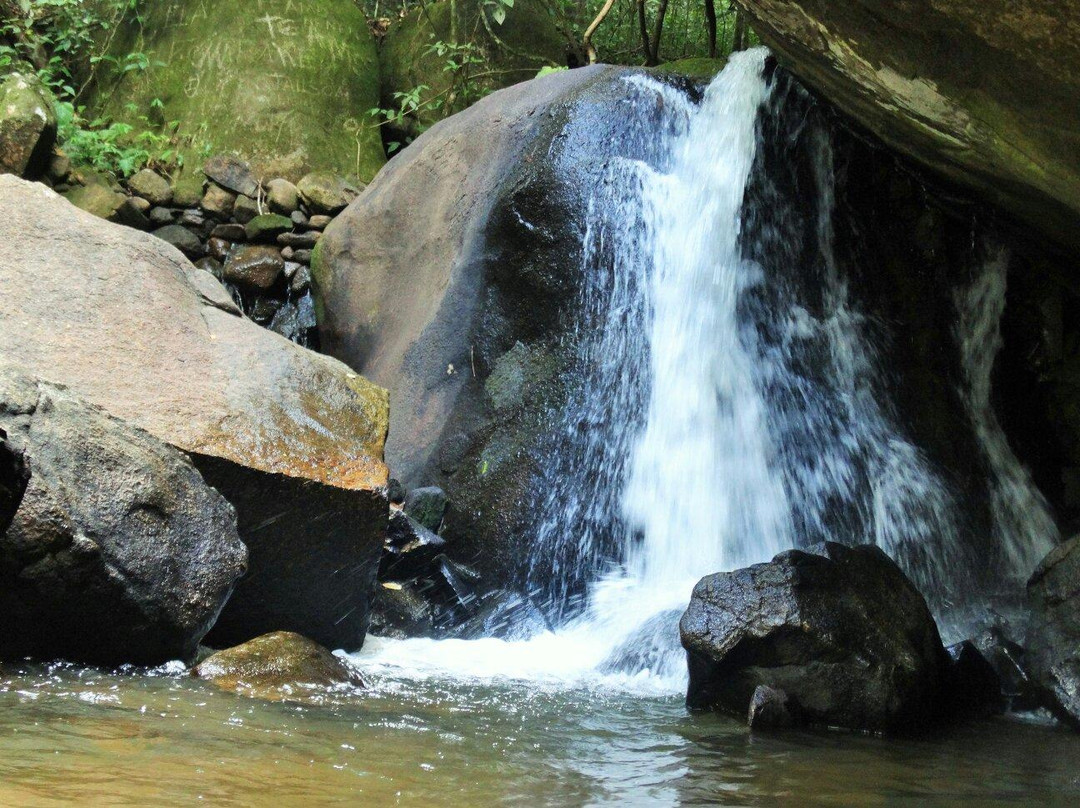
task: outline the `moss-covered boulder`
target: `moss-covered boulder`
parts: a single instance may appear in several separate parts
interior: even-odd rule
[[[385,158],[377,130],[370,127],[366,112],[378,103],[378,68],[376,48],[362,13],[351,0],[306,0],[302,3],[271,0],[233,0],[227,3],[208,3],[201,0],[144,0],[138,7],[139,19],[128,18],[111,45],[114,56],[141,51],[163,65],[100,78],[90,105],[116,118],[137,123],[140,115],[155,121],[180,121],[182,133],[193,139],[186,152],[235,153],[250,161],[262,177],[282,176],[295,181],[312,169],[322,169],[370,180]]]
[[[364,687],[359,673],[344,660],[308,638],[292,632],[273,632],[256,638],[241,645],[214,653],[194,668],[192,674],[221,689],[273,701],[289,700],[312,690],[324,690],[335,686]]]
[[[421,93],[422,107],[409,117],[410,134],[414,134],[441,119],[464,108],[484,94],[534,77],[542,67],[566,66],[568,50],[575,46],[557,29],[554,18],[539,0],[517,0],[512,8],[504,9],[506,15],[501,24],[494,19],[490,4],[467,0],[452,5],[459,16],[454,24],[451,2],[442,0],[416,9],[390,27],[379,50],[381,102],[385,108],[397,109],[401,105],[394,93],[407,93],[421,86],[428,88]],[[466,31],[478,47],[467,55],[482,60],[470,70],[475,77],[463,82],[460,74],[446,69],[449,59],[462,60],[462,54],[446,46],[454,42],[457,31]],[[458,41],[466,38],[458,33]]]
[[[57,121],[52,95],[32,73],[15,71],[0,77],[0,173],[35,176],[46,168],[57,133]]]
[[[1080,245],[1080,19],[1080,0],[737,0],[749,13],[762,40],[803,80],[896,149],[1014,213],[1030,225],[1073,247]]]

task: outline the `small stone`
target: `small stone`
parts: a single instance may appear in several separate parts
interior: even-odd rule
[[[262,213],[256,200],[247,196],[239,196],[236,199],[232,214],[233,218],[239,223],[245,225],[250,221]]]
[[[404,501],[407,493],[403,484],[395,478],[390,478],[388,484],[388,501],[392,504],[401,505]]]
[[[290,281],[292,280],[298,270],[301,269],[301,265],[294,262],[290,262],[286,261],[284,273],[285,278]]]
[[[215,226],[210,235],[214,238],[219,238],[231,242],[241,242],[246,241],[246,231],[243,225],[232,223],[222,223]]]
[[[277,236],[277,243],[284,246],[292,247],[295,249],[311,249],[316,245],[322,234],[317,231],[309,231],[302,233],[284,232]]]
[[[282,301],[266,297],[259,297],[252,308],[251,313],[251,318],[256,322],[262,325],[269,325],[283,305]]]
[[[258,182],[250,165],[246,162],[232,156],[222,155],[208,159],[203,168],[203,173],[212,180],[222,187],[236,193],[252,197],[256,196],[258,192]]]
[[[297,186],[302,200],[312,212],[319,214],[334,214],[344,209],[358,195],[359,190],[340,177],[328,172],[314,172],[304,177]]]
[[[69,191],[65,193],[65,198],[75,206],[92,214],[104,219],[113,219],[119,209],[126,200],[125,196],[114,191],[106,185],[94,182],[88,184],[74,187]]]
[[[333,216],[323,215],[313,215],[308,221],[308,225],[311,229],[320,230],[324,230],[333,220]]]
[[[187,209],[182,212],[180,217],[178,223],[186,227],[193,229],[200,229],[206,225],[207,221],[206,217],[197,209]]]
[[[172,200],[173,194],[169,182],[151,169],[143,169],[128,179],[127,186],[132,193],[149,201],[152,205],[161,206],[168,205]]]
[[[200,269],[206,270],[219,280],[223,279],[223,267],[221,261],[214,257],[204,257],[195,262],[195,266]]]
[[[290,217],[293,223],[298,227],[302,227],[308,225],[308,217],[300,210],[296,210],[291,213]]]
[[[294,184],[284,179],[274,179],[267,184],[267,202],[272,212],[287,216],[299,210],[299,196],[297,188]]]
[[[292,260],[305,265],[310,265],[312,252],[311,250],[303,249],[294,249],[292,257]],[[293,248],[285,248],[289,250]]]
[[[290,247],[286,247],[281,250],[281,256],[285,261],[292,262],[294,258],[294,249]]]
[[[285,263],[277,249],[271,246],[251,245],[237,245],[230,251],[224,266],[224,277],[226,281],[251,289],[265,291],[271,289],[283,274]]]
[[[173,210],[161,207],[154,207],[149,212],[148,217],[152,224],[158,227],[174,223],[175,214]]]
[[[146,214],[150,204],[146,199],[139,197],[128,197],[116,212],[116,221],[129,227],[148,231],[153,226]]]
[[[439,530],[448,506],[448,500],[444,491],[436,485],[414,489],[410,491],[404,502],[404,509],[407,514],[429,530],[435,532]]]
[[[297,295],[302,294],[310,288],[312,278],[310,268],[300,265],[295,265],[299,268],[290,280],[290,290],[292,294]]]
[[[209,256],[216,260],[223,262],[227,257],[232,245],[231,243],[221,238],[211,237],[207,244],[207,249]]]
[[[235,202],[237,198],[235,194],[213,183],[210,183],[200,203],[202,210],[218,219],[226,219],[233,215]]]
[[[747,721],[750,728],[759,730],[764,729],[776,729],[790,726],[794,723],[793,718],[788,708],[788,697],[784,691],[760,684],[754,691],[749,705]]]
[[[153,235],[177,248],[190,258],[195,259],[203,256],[205,251],[201,242],[197,236],[186,228],[176,224],[170,224],[153,231]]]
[[[182,208],[190,208],[199,206],[204,194],[203,179],[195,174],[184,174],[175,180],[172,187],[173,199],[173,204]]]
[[[71,172],[71,161],[69,157],[61,151],[57,150],[51,156],[46,172],[49,179],[56,183],[61,183],[66,181]]]
[[[245,230],[248,240],[254,242],[273,242],[292,228],[293,224],[288,217],[272,213],[267,213],[255,217],[245,224]]]

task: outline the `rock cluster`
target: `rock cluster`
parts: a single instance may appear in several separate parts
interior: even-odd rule
[[[392,482],[404,504],[392,503],[387,535],[379,567],[378,584],[373,600],[371,630],[375,635],[399,638],[411,637],[466,638],[494,636],[510,639],[524,638],[549,628],[547,621],[527,596],[482,580],[481,574],[472,567],[452,560],[447,554],[449,544],[439,533],[448,504],[444,491],[434,486],[415,489],[404,495],[400,483]]]
[[[206,641],[223,647],[274,630],[293,630],[331,647],[360,648],[367,627],[369,602],[385,537],[387,470],[381,459],[388,418],[386,393],[337,361],[305,349],[249,321],[220,282],[163,241],[78,210],[45,186],[0,175],[0,238],[7,246],[0,260],[0,340],[6,361],[30,376],[65,385],[77,396],[189,456],[203,479],[235,507],[236,530],[249,551],[248,575],[238,583]],[[146,523],[141,548],[151,558],[165,535],[156,527],[171,512],[164,494],[153,508],[138,508],[134,493],[130,510]],[[81,648],[64,643],[64,635],[41,632],[55,641],[51,652],[76,660],[85,656]],[[181,482],[157,482],[150,464],[139,479],[145,491],[181,489]],[[85,447],[72,461],[95,462],[104,454]],[[13,632],[5,620],[16,612],[0,612],[0,634]],[[114,662],[132,661],[118,646]],[[208,526],[200,532],[208,539],[221,532]],[[57,534],[75,535],[79,522]]]
[[[359,194],[360,187],[328,172],[313,172],[294,184],[283,178],[260,178],[249,164],[235,157],[217,156],[203,166],[204,183],[184,177],[174,185],[150,168],[143,169],[119,185],[87,171],[72,173],[69,166],[57,165],[48,173],[51,184],[77,206],[104,218],[150,233],[173,246],[225,284],[236,303],[250,318],[306,348],[318,346],[310,267],[312,253],[328,224]]]

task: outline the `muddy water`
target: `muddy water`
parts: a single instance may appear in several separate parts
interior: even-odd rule
[[[715,716],[687,714],[679,698],[580,685],[571,688],[523,682],[403,677],[387,671],[370,674],[368,691],[305,694],[301,703],[268,703],[220,693],[177,672],[154,675],[112,674],[72,667],[0,669],[0,804],[7,806],[81,805],[322,805],[326,804],[405,805],[770,805],[782,800],[791,805],[989,805],[1080,804],[1080,737],[1049,726],[1012,719],[981,722],[923,741],[901,741],[835,734],[752,735],[739,723]]]

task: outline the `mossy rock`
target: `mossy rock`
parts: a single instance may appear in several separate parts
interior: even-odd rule
[[[370,126],[366,111],[378,105],[378,62],[375,44],[361,11],[349,0],[306,0],[302,3],[267,0],[234,0],[228,3],[208,3],[203,0],[146,0],[139,4],[139,22],[128,17],[112,43],[111,54],[118,56],[141,51],[165,65],[99,78],[89,108],[139,127],[141,115],[155,122],[180,121],[181,132],[193,141],[182,148],[188,155],[230,153],[250,161],[263,179],[281,175],[294,182],[310,170],[328,170],[369,182],[386,159],[377,129]]]
[[[263,635],[237,646],[213,653],[193,669],[192,674],[211,683],[220,689],[267,700],[289,700],[310,691],[339,687],[364,687],[360,674],[345,661],[306,637],[292,632],[275,632]]]
[[[41,173],[47,166],[57,131],[55,103],[51,93],[31,71],[15,71],[0,77],[0,172],[32,177]]]
[[[460,4],[460,28],[474,33],[486,64],[476,66],[473,72],[486,75],[473,81],[469,97],[448,95],[454,75],[445,69],[450,55],[439,56],[432,48],[434,42],[451,42],[451,3],[443,0],[414,11],[390,27],[380,49],[381,98],[383,107],[396,108],[401,104],[393,94],[408,92],[422,85],[427,87],[422,99],[442,98],[447,102],[438,108],[426,107],[410,117],[408,134],[414,135],[441,119],[461,110],[486,93],[533,78],[542,67],[566,66],[568,49],[574,46],[557,28],[553,17],[539,0],[517,0],[512,8],[507,8],[503,24],[496,23],[488,10],[481,19],[482,4],[474,0],[463,0]]]

